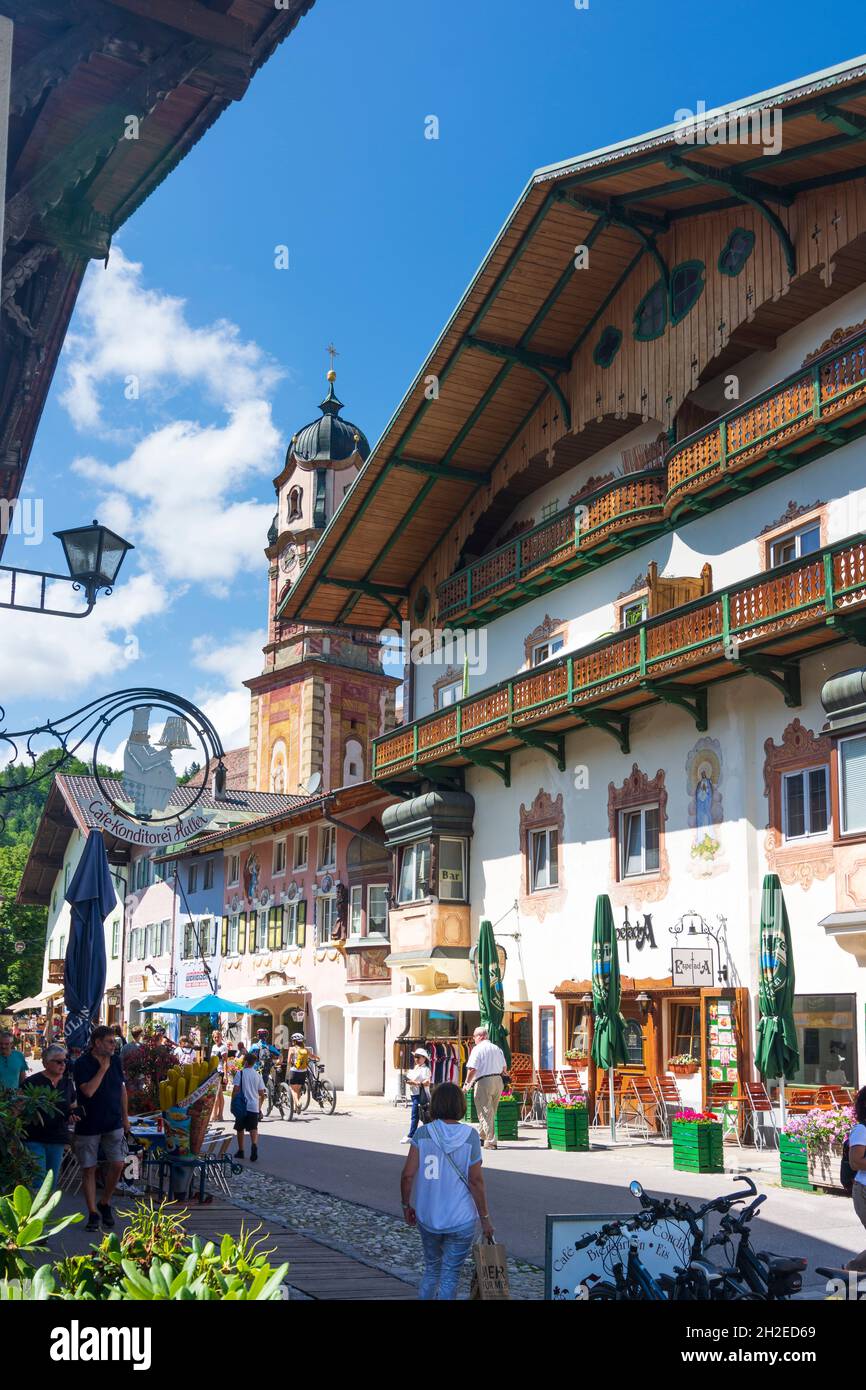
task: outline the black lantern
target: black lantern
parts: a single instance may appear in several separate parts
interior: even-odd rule
[[[91,525],[60,531],[54,533],[63,546],[70,575],[74,583],[84,589],[88,602],[92,604],[99,590],[104,589],[110,592],[115,582],[126,553],[134,547],[119,536],[94,520]]]

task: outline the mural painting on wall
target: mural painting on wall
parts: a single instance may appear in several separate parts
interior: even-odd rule
[[[256,851],[252,851],[247,857],[244,864],[243,875],[244,888],[247,899],[251,902],[255,901],[260,871],[260,862]]]
[[[720,827],[723,821],[722,795],[720,788],[723,775],[722,752],[719,740],[706,736],[698,740],[686,756],[686,782],[689,799],[688,808],[689,826],[692,832],[692,844],[690,850],[690,870],[695,877],[710,877],[724,871],[728,866],[724,864]]]

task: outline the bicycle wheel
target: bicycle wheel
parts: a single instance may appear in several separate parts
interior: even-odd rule
[[[275,1104],[274,1088],[269,1079],[266,1085],[266,1102],[265,1115],[270,1116]]]
[[[337,1101],[337,1096],[336,1089],[329,1079],[323,1077],[320,1081],[317,1098],[319,1104],[322,1111],[329,1114],[333,1114],[335,1110]]]
[[[287,1083],[282,1083],[280,1089],[282,1103],[280,1112],[287,1111],[287,1117],[290,1122],[293,1119],[295,1111],[294,1096],[290,1088]]]
[[[303,1086],[301,1095],[300,1108],[302,1111],[306,1111],[309,1107],[311,1099],[311,1088],[308,1079]]]

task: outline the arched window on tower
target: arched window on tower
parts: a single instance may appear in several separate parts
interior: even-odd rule
[[[302,515],[302,489],[296,485],[290,490],[288,498],[288,522],[300,519]]]
[[[359,740],[351,738],[346,741],[343,768],[343,785],[345,786],[363,781],[364,777],[364,756],[363,747]]]
[[[270,772],[270,791],[276,793],[284,793],[287,788],[287,752],[285,742],[280,738],[273,746],[271,757]]]

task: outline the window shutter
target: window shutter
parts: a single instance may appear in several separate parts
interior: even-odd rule
[[[298,947],[304,947],[306,939],[306,900],[301,900],[297,902],[296,937],[296,943]]]
[[[278,950],[284,948],[286,944],[286,911],[285,907],[280,907],[274,910],[277,914],[276,941]]]
[[[268,947],[271,951],[277,948],[277,936],[276,931],[277,925],[276,920],[277,908],[272,906],[269,911],[268,922]]]
[[[228,948],[229,919],[228,915],[224,915],[222,921],[221,944],[221,955],[226,957]]]
[[[238,954],[243,954],[246,950],[247,922],[247,913],[240,913],[238,916],[238,927],[237,950]]]
[[[247,949],[249,953],[254,953],[256,949],[258,933],[258,914],[255,910],[248,913],[247,940]]]

